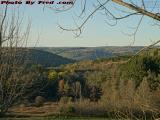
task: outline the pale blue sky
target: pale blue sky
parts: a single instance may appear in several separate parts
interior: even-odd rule
[[[43,12],[43,6],[41,5],[37,5],[37,4],[30,6],[25,5],[21,5],[21,13],[23,10],[25,18],[25,19],[29,18],[32,22],[31,36],[28,43],[28,46],[33,46],[58,47],[82,46],[86,46],[90,47],[95,46],[126,46],[131,44],[134,45],[139,46],[144,45],[148,45],[152,43],[152,41],[158,40],[160,35],[160,27],[151,25],[154,23],[152,19],[145,17],[136,35],[136,40],[134,44],[132,44],[133,40],[133,37],[129,37],[123,33],[131,33],[132,30],[131,27],[135,27],[137,23],[140,18],[138,17],[130,17],[130,18],[119,21],[118,22],[116,26],[110,26],[105,23],[105,16],[104,16],[99,12],[96,13],[87,23],[80,37],[76,38],[73,36],[75,35],[70,32],[64,31],[62,32],[58,27],[57,23],[61,24],[63,26],[68,28],[72,28],[75,24],[74,23],[73,16],[77,23],[81,23],[82,20],[76,18],[75,12],[76,14],[80,13],[79,4],[81,3],[77,3],[75,7],[71,10],[67,12],[59,13],[54,13],[56,12],[49,9],[45,9]],[[86,14],[90,13],[93,9],[91,4],[88,4]],[[115,5],[111,3],[108,7],[110,9],[114,9],[110,7]],[[38,34],[40,39],[38,40],[38,44],[37,42]]]

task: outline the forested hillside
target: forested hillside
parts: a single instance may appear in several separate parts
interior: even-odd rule
[[[30,48],[27,52],[28,62],[32,64],[39,64],[45,67],[53,67],[63,65],[63,64],[67,64],[75,62],[74,60],[60,56],[46,51],[31,49]]]
[[[58,48],[54,47],[44,47],[34,48],[36,49],[44,51],[46,51],[65,57],[70,59],[79,60],[77,61],[84,60],[93,60],[104,58],[116,57],[117,56],[133,54],[140,50],[143,47],[126,47],[128,46],[124,47],[126,46],[119,47],[111,46],[107,46],[105,47],[56,47]]]
[[[10,60],[19,61],[17,62],[25,64],[29,66],[35,65],[39,65],[38,64],[44,67],[54,67],[75,62],[76,61],[71,59],[65,58],[63,57],[49,52],[40,50],[24,48],[19,48],[15,49],[13,48],[12,50],[8,50],[8,48],[3,49],[4,53],[5,51],[9,52],[3,56],[5,58],[3,58],[4,60],[3,61],[7,63],[8,62],[8,57],[11,57]]]
[[[55,69],[54,67],[46,68],[45,66],[37,65],[37,63],[27,70],[22,76],[22,80],[28,81],[32,80],[32,84],[29,83],[24,90],[24,93],[20,100],[20,104],[26,105],[23,109],[27,111],[28,107],[36,107],[34,109],[38,110],[37,106],[38,107],[45,108],[46,106],[45,102],[50,101],[48,110],[42,110],[45,112],[43,113],[50,112],[54,114],[60,113],[62,115],[90,116],[103,116],[113,118],[117,117],[128,118],[141,118],[145,115],[147,119],[151,120],[160,116],[160,75],[160,49],[154,48],[143,52],[136,56],[122,56],[110,58],[101,59],[93,60],[85,60],[61,66]],[[26,114],[25,111],[21,111],[21,107],[16,107],[10,110],[17,113],[21,112]],[[35,56],[37,53],[41,56],[44,56],[43,52],[39,54],[40,51],[33,50],[31,54]],[[37,110],[35,114],[38,114]],[[51,112],[50,110],[54,108]]]

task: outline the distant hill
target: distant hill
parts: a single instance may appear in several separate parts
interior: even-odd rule
[[[80,61],[81,60],[94,60],[100,58],[108,58],[117,56],[133,54],[140,50],[140,49],[144,47],[139,46],[141,47],[139,47],[121,46],[123,47],[112,46],[108,46],[104,47],[38,47],[34,49],[45,51],[62,56],[66,58],[67,58]]]
[[[30,49],[27,51],[28,61],[28,63],[36,64],[40,64],[46,67],[48,67],[59,66],[59,65],[72,63],[75,61],[67,58],[65,58],[63,57],[52,53],[50,52],[40,50]]]
[[[61,56],[54,54],[53,53],[41,50],[32,49],[20,48],[16,49],[16,51],[12,50],[11,52],[7,51],[7,48],[5,48],[6,52],[8,55],[3,56],[4,62],[5,63],[7,63],[11,61],[15,64],[18,63],[16,64],[20,63],[18,64],[24,64],[28,66],[33,66],[31,65],[39,64],[45,67],[54,67],[75,62],[75,60],[70,60],[72,59],[65,58]]]

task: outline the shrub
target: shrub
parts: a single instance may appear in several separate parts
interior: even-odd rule
[[[65,106],[62,106],[59,108],[59,112],[65,114],[70,114],[75,113],[76,110],[75,110],[74,106],[68,105],[63,105]]]
[[[43,105],[45,101],[45,99],[41,96],[37,96],[35,99],[35,106],[38,107],[43,106]]]
[[[136,87],[136,88],[139,87],[139,86],[143,80],[143,78],[148,76],[149,75],[147,74],[151,74],[152,79],[151,81],[155,80],[153,78],[153,77],[157,77],[160,72],[160,57],[158,56],[150,56],[144,55],[140,55],[138,56],[133,60],[132,60],[125,64],[120,67],[120,72],[121,78],[127,80],[127,79],[131,79],[131,80],[135,81]],[[153,87],[157,86],[157,84],[153,84],[155,85]],[[150,73],[149,72],[150,70]]]
[[[76,111],[74,106],[73,105],[72,98],[70,97],[62,97],[59,102],[59,112],[63,114],[71,114],[76,112],[74,111]]]
[[[54,80],[58,78],[58,73],[54,70],[50,70],[48,74],[48,79],[50,80]]]
[[[75,113],[75,108],[72,106],[68,106],[66,110],[67,113]]]
[[[71,97],[62,97],[61,96],[60,103],[65,104],[69,103],[73,100],[72,99]]]

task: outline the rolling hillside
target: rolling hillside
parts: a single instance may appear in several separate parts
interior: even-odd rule
[[[54,67],[59,66],[61,65],[75,62],[76,61],[66,58],[65,58],[61,56],[54,54],[50,52],[40,50],[32,49],[18,48],[17,50],[17,48],[13,50],[9,52],[10,51],[5,52],[9,55],[5,55],[5,53],[3,57],[4,63],[10,63],[12,60],[12,63],[17,64],[23,64],[29,66],[35,65],[39,64],[45,67]],[[6,49],[8,48],[4,49],[4,50],[8,50]]]
[[[59,65],[72,63],[75,61],[67,58],[65,58],[63,57],[52,53],[50,52],[38,50],[33,49],[29,49],[28,53],[27,53],[29,58],[28,61],[29,63],[36,64],[40,64],[46,67],[48,67],[59,66]]]
[[[108,58],[118,56],[131,54],[135,53],[141,49],[143,47],[124,47],[126,46],[122,47],[109,46],[105,47],[41,47],[35,48],[39,50],[45,51],[59,55],[64,57],[67,58],[80,61],[81,60],[94,60],[100,58]]]

